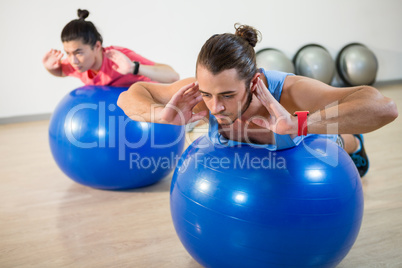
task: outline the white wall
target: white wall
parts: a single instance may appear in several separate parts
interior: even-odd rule
[[[32,115],[52,112],[55,106],[63,96],[73,89],[83,85],[77,78],[56,78],[47,73],[41,63],[42,55],[51,48],[63,49],[60,39],[61,30],[69,21],[76,18],[76,9],[89,9],[90,15],[88,19],[94,23],[103,36],[105,46],[112,45],[125,46],[154,61],[169,64],[179,72],[182,78],[194,75],[195,61],[200,48],[207,38],[216,33],[233,32],[233,24],[237,22],[254,26],[262,32],[263,40],[257,45],[256,50],[266,47],[274,47],[280,49],[291,58],[301,46],[310,43],[318,43],[327,48],[334,58],[343,46],[351,42],[361,42],[373,50],[379,61],[379,69],[377,81],[402,80],[402,1],[398,0],[303,0],[256,0],[252,1],[238,0],[155,0],[151,1],[123,0],[91,0],[87,1],[77,0],[62,1],[48,0],[27,1],[19,0],[1,0],[0,5],[0,31],[1,35],[0,56],[2,63],[0,67],[0,118],[25,115]]]

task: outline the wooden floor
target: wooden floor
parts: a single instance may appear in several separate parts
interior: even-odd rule
[[[170,177],[152,186],[131,191],[119,192],[98,190],[79,185],[64,175],[56,165],[50,153],[47,137],[48,120],[38,122],[4,125],[0,125],[0,267],[154,267],[195,268],[200,267],[184,249],[175,233],[170,216],[169,197]],[[371,168],[368,174],[363,180],[365,203],[364,221],[358,238],[350,253],[338,267],[402,267],[402,115],[395,122],[375,132],[366,135],[366,149],[371,159]],[[402,103],[402,84],[384,86],[380,88],[383,94],[394,99],[401,111]]]

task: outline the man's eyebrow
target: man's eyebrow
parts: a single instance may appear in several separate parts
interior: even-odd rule
[[[226,91],[224,92],[218,93],[218,95],[220,95],[233,94],[237,92],[235,91]],[[199,91],[200,92],[204,94],[210,94],[210,93],[202,91],[200,88]]]
[[[205,92],[200,89],[198,91],[204,94],[210,94],[207,92]]]
[[[74,53],[82,51],[82,49],[80,48],[77,49],[71,52],[72,53]],[[66,53],[68,53],[67,50]]]

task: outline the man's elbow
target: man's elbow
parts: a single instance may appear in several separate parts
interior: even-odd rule
[[[381,99],[377,99],[376,102],[377,108],[374,113],[378,116],[378,123],[381,127],[386,125],[390,123],[395,120],[398,116],[398,110],[396,105],[394,101],[388,97],[382,96],[381,95]]]
[[[169,76],[167,79],[166,83],[173,83],[179,80],[180,78],[179,74],[177,72],[173,71]]]
[[[367,90],[371,90],[370,91],[372,95],[373,104],[378,108],[374,110],[379,119],[379,124],[383,126],[390,123],[395,120],[398,116],[398,110],[396,104],[392,99],[387,97],[383,95],[376,89],[372,87],[366,87]]]
[[[117,103],[116,103],[118,107],[120,107],[125,113],[125,109],[124,109],[126,101],[127,101],[127,95],[128,95],[127,91],[123,91],[125,92],[122,92],[119,96],[117,100]]]
[[[385,108],[386,112],[385,113],[384,120],[388,121],[387,122],[387,124],[395,120],[398,116],[398,111],[397,107],[395,103],[392,99],[387,98]]]

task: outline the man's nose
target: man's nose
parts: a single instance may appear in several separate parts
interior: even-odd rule
[[[225,108],[221,101],[216,97],[213,97],[211,101],[212,102],[211,109],[211,113],[213,114],[217,114],[225,110]]]
[[[72,61],[74,64],[78,64],[79,62],[78,58],[76,56],[72,56]]]

